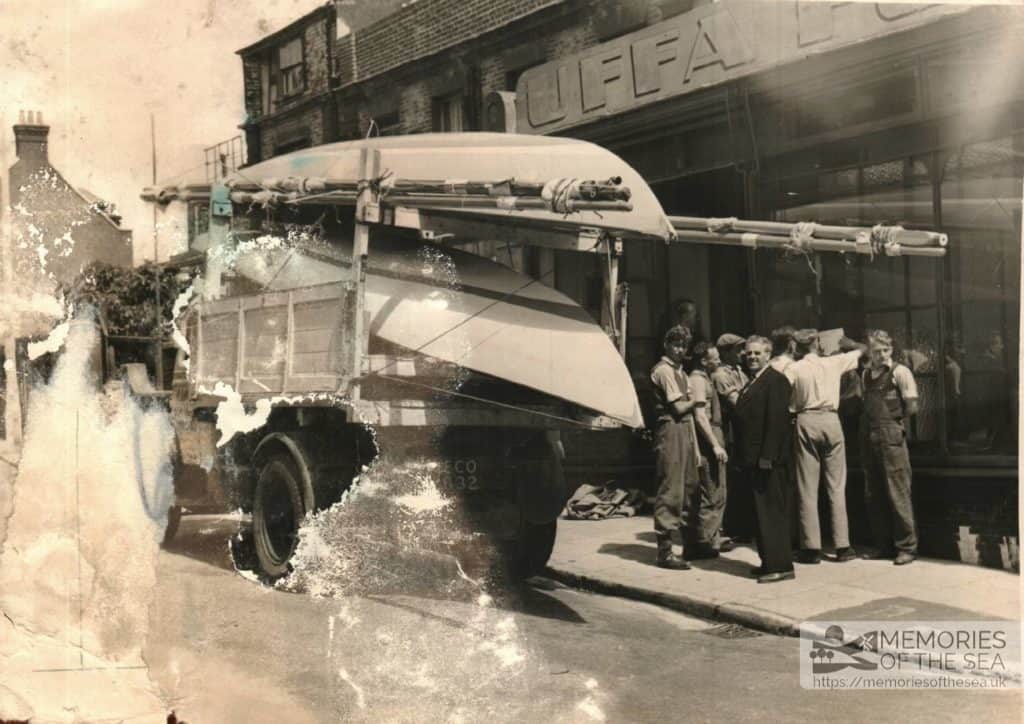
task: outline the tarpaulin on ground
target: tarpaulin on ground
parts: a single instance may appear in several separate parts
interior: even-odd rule
[[[617,517],[631,517],[638,513],[644,502],[643,494],[639,490],[618,488],[605,485],[582,484],[575,492],[566,504],[564,515],[568,519],[595,520]]]

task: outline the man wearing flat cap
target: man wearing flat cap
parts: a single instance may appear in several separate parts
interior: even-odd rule
[[[734,434],[733,429],[736,403],[742,390],[747,386],[748,379],[740,364],[740,353],[745,345],[745,339],[733,333],[724,333],[718,337],[716,344],[721,362],[711,377],[720,401],[722,418],[727,444],[726,449],[731,457]],[[742,541],[751,539],[753,534],[752,498],[743,473],[735,464],[730,464],[729,469],[724,527],[729,536]]]
[[[844,337],[840,343],[841,353],[825,357],[819,356],[820,348],[817,329],[801,329],[794,334],[798,360],[787,367],[787,376],[792,383],[790,409],[796,415],[795,436],[795,460],[799,506],[801,548],[797,560],[810,565],[821,561],[821,536],[818,509],[819,482],[823,476],[829,499],[829,508],[837,562],[845,562],[856,558],[856,553],[850,545],[845,496],[847,474],[844,436],[839,417],[840,381],[844,373],[857,368],[858,363],[866,348]]]

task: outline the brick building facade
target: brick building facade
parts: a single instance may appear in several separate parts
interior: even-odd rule
[[[47,152],[49,127],[43,124],[41,114],[30,113],[28,118],[14,126],[16,159],[8,174],[15,246],[14,263],[18,279],[24,283],[38,275],[61,282],[69,282],[90,262],[99,261],[122,267],[132,267],[132,232],[120,227],[120,219],[112,213],[110,207],[89,194],[77,189],[50,163]]]
[[[647,179],[668,213],[862,225],[887,222],[948,232],[951,244],[946,259],[850,259],[834,253],[812,259],[781,257],[766,251],[684,244],[627,248],[621,272],[630,289],[627,362],[639,384],[656,358],[667,309],[680,296],[698,301],[706,334],[764,332],[781,324],[843,329],[858,336],[876,325],[892,331],[922,390],[922,411],[914,422],[912,448],[923,552],[1006,567],[1019,566],[1017,509],[1017,369],[1022,178],[1024,174],[1024,92],[1024,54],[1010,32],[1024,30],[1024,13],[1012,8],[809,2],[767,3],[750,0],[423,0],[349,24],[350,3],[328,4],[241,53],[245,67],[250,163],[296,146],[382,134],[491,130],[568,135],[598,142],[619,154]],[[597,447],[578,440],[570,467],[580,480],[616,479],[644,486],[649,475],[642,441],[604,436]],[[258,61],[299,35],[321,56],[305,55],[310,81],[303,92],[272,107],[265,103],[273,64]],[[558,251],[541,265],[554,266],[554,285],[598,316],[600,271],[596,260]],[[859,480],[850,482],[851,510],[859,510]],[[322,28],[343,28],[321,49]],[[538,265],[520,256],[514,262],[528,273]]]

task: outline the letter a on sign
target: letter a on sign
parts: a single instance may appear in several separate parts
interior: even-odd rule
[[[754,59],[754,54],[750,49],[731,15],[726,11],[722,11],[697,21],[697,31],[684,78],[684,83],[690,83],[695,72],[717,64],[726,70],[749,62]]]

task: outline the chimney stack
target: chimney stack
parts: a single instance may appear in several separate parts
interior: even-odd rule
[[[43,117],[41,112],[35,111],[27,111],[21,110],[19,114],[19,123],[13,126],[16,144],[15,152],[18,158],[43,163],[47,163],[47,142],[49,127],[43,124]]]

